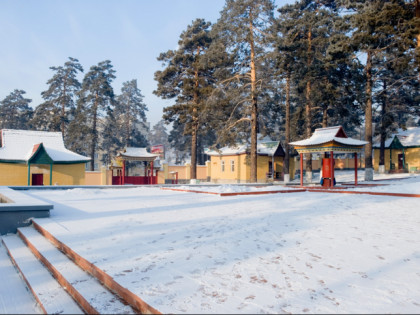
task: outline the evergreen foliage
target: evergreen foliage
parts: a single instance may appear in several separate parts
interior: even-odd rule
[[[130,146],[147,147],[147,140],[143,134],[139,130],[141,129],[146,130],[146,116],[145,112],[148,110],[146,105],[143,100],[143,96],[137,85],[137,80],[134,79],[130,81],[124,82],[121,90],[121,94],[116,97],[115,117],[116,121],[115,125],[111,126],[118,134],[119,143],[124,147]]]
[[[0,129],[31,129],[30,122],[33,114],[33,110],[29,107],[29,103],[33,100],[24,98],[25,91],[16,89],[3,99],[0,103]]]
[[[111,61],[107,60],[91,67],[81,84],[76,77],[84,70],[77,59],[71,58],[62,66],[49,68],[55,73],[47,83],[49,88],[41,93],[44,102],[32,110],[29,99],[24,98],[25,91],[16,89],[0,102],[0,128],[49,130],[62,132],[67,146],[72,150],[92,157],[91,170],[97,160],[97,151],[104,152],[102,162],[109,163],[119,150],[125,147],[164,144],[166,151],[173,149],[177,163],[185,163],[191,157],[191,179],[196,178],[196,165],[205,163],[204,148],[211,146],[215,148],[246,141],[250,143],[251,182],[256,182],[257,134],[268,135],[282,141],[286,154],[283,172],[288,173],[289,142],[310,137],[315,128],[342,125],[349,136],[355,136],[364,124],[364,135],[369,144],[365,147],[365,166],[372,168],[372,136],[379,136],[381,144],[380,164],[384,165],[384,144],[387,137],[397,129],[420,124],[420,1],[388,0],[301,0],[282,6],[276,12],[273,0],[227,0],[218,20],[214,25],[202,19],[195,19],[180,35],[177,49],[162,52],[157,59],[162,62],[163,69],[155,72],[157,87],[153,94],[174,102],[163,110],[163,119],[149,131],[146,116],[147,108],[136,79],[124,82],[119,96],[114,95],[112,84],[116,77]],[[164,124],[172,126],[168,132]],[[308,162],[307,171],[312,170]]]
[[[250,141],[250,156],[251,182],[257,182],[257,135],[259,131],[259,120],[258,116],[261,109],[258,105],[264,95],[263,91],[266,87],[269,80],[270,61],[266,59],[269,48],[266,40],[267,34],[273,20],[274,7],[273,0],[227,0],[220,17],[213,29],[214,35],[222,44],[232,59],[229,76],[219,83],[219,88],[223,88],[223,94],[228,94],[226,106],[221,112],[229,114],[223,121],[221,136],[226,138],[230,134],[234,134],[237,138],[245,134]]]
[[[205,113],[205,101],[212,90],[213,82],[213,76],[215,68],[210,59],[205,56],[209,48],[212,41],[209,32],[211,24],[201,19],[197,19],[181,34],[177,50],[170,50],[159,55],[158,60],[163,62],[165,70],[155,72],[155,79],[158,83],[158,87],[153,93],[165,99],[175,99],[175,104],[164,108],[164,113],[163,117],[167,123],[174,123],[174,126],[182,128],[182,135],[191,139],[190,151],[191,157],[191,178],[196,180],[197,152],[197,146],[199,133],[206,126]],[[178,146],[178,142],[173,144]]]
[[[41,94],[45,102],[36,107],[32,124],[36,126],[38,130],[61,131],[65,140],[66,136],[66,131],[75,107],[76,95],[80,89],[81,85],[77,78],[78,72],[83,72],[83,68],[77,59],[69,57],[69,61],[65,62],[64,66],[54,67],[49,68],[55,72],[52,78],[47,81],[49,88]]]
[[[110,60],[105,60],[90,68],[84,77],[79,95],[76,117],[78,118],[78,122],[72,125],[71,136],[73,144],[82,146],[79,150],[87,151],[91,159],[91,164],[90,168],[93,172],[95,161],[98,161],[96,154],[99,148],[107,150],[111,148],[105,147],[101,147],[101,140],[106,137],[100,137],[100,131],[108,133],[106,138],[113,136],[115,133],[109,131],[109,125],[106,129],[104,121],[112,120],[113,109],[115,104],[114,99],[114,92],[111,84],[115,77],[113,67]],[[88,131],[85,138],[80,142],[80,130]]]
[[[365,147],[365,166],[368,170],[373,168],[372,154],[373,118],[373,98],[376,88],[375,83],[378,83],[378,78],[381,60],[388,60],[381,57],[385,51],[396,50],[402,56],[414,48],[414,12],[411,5],[407,4],[404,0],[392,0],[388,1],[374,0],[370,1],[360,0],[343,1],[342,6],[351,12],[347,17],[351,27],[350,47],[356,52],[362,52],[366,57],[366,61],[364,66],[365,78],[365,100],[364,109],[365,113],[364,117],[365,123],[365,139],[368,143]],[[367,177],[369,173],[365,172],[365,179],[372,179]]]

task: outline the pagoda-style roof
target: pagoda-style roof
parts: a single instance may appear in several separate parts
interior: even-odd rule
[[[90,158],[80,155],[65,148],[62,133],[60,132],[32,131],[24,130],[2,129],[1,135],[0,162],[7,163],[21,163],[44,164],[68,164],[85,163],[91,160]]]
[[[137,161],[143,161],[150,162],[155,160],[159,155],[157,154],[152,154],[148,152],[147,152],[146,148],[134,147],[127,147],[122,151],[118,153],[118,158],[119,156],[122,160]]]
[[[312,136],[310,138],[289,143],[300,153],[331,152],[339,153],[360,152],[363,148],[364,145],[368,143],[368,142],[355,139],[348,137],[341,126],[333,126],[335,127],[322,128],[316,129]]]

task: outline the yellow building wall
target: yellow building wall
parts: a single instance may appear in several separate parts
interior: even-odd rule
[[[243,183],[250,182],[250,162],[245,153],[240,155],[222,156],[211,156],[210,166],[211,174],[211,181],[218,183]],[[268,156],[257,156],[257,174],[258,182],[267,182],[267,174],[269,169],[268,165],[272,158]],[[278,172],[282,172],[283,164],[283,157],[274,157],[274,170]],[[222,170],[222,161],[224,161],[225,165],[224,173]],[[234,172],[231,168],[231,161],[234,161]]]
[[[53,165],[52,185],[84,185],[85,179],[85,164],[65,164],[61,165]],[[26,186],[28,183],[28,167],[26,164],[4,163],[0,163],[0,185],[17,186]],[[43,174],[43,185],[50,185],[50,165],[30,165],[30,181],[32,186],[32,174]]]
[[[85,185],[85,163],[82,164],[59,164],[53,165],[52,185]],[[47,183],[46,180],[46,176],[44,176],[44,185],[49,185],[49,166],[47,166],[48,172]],[[32,171],[32,165],[31,168]]]
[[[408,170],[413,167],[417,167],[418,170],[420,170],[420,148],[408,148],[404,149],[405,159],[405,163],[408,164]],[[392,149],[391,151],[392,159],[392,163],[395,164],[395,169],[398,169],[398,155],[403,153],[402,149]],[[374,149],[373,162],[374,170],[378,171],[379,167],[379,163],[380,149]],[[384,155],[385,159],[385,170],[390,170],[390,154],[389,149],[385,149]]]
[[[101,185],[103,175],[101,171],[86,171],[85,174],[85,185],[92,185],[96,186],[97,185]]]
[[[0,163],[0,185],[17,186],[27,185],[28,168],[26,164],[3,163]]]
[[[409,170],[413,167],[417,167],[417,170],[420,170],[420,148],[410,148],[405,150],[405,156],[407,165],[408,163]]]
[[[232,155],[230,156],[211,156],[210,165],[211,163],[211,181],[220,183],[227,182],[233,183],[239,182],[242,176],[246,176],[246,171],[243,159],[241,159],[239,155]],[[233,172],[231,166],[231,160],[234,164]],[[222,169],[222,160],[224,163],[224,172]]]

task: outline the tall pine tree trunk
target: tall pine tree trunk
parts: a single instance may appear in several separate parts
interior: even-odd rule
[[[369,181],[373,180],[373,174],[372,151],[372,84],[373,86],[372,77],[372,51],[368,50],[367,53],[367,59],[365,68],[366,70],[366,77],[367,81],[366,88],[366,97],[367,99],[365,111],[365,139],[368,143],[365,146],[365,180]]]
[[[312,103],[310,98],[311,96],[311,82],[309,79],[306,84],[305,96],[306,100],[305,110],[306,114],[306,136],[307,138],[311,137],[312,133]],[[310,29],[308,32],[308,57],[307,64],[308,68],[311,66],[312,62],[312,33]],[[306,154],[306,170],[307,174],[312,174],[312,156],[309,152],[309,154]]]
[[[193,120],[192,127],[191,154],[191,160],[190,173],[191,179],[196,179],[197,177],[197,171],[196,173],[197,167],[197,139],[198,127],[197,110],[195,107],[193,110]]]
[[[194,93],[193,100],[194,104],[192,116],[192,127],[191,154],[191,158],[190,175],[191,179],[197,179],[197,147],[198,125],[199,125],[198,120],[198,113],[197,109],[199,105],[199,97],[198,93],[199,85],[199,76],[198,69],[195,69],[194,76],[195,83],[194,86]],[[200,47],[197,47],[197,58],[199,57]]]
[[[380,146],[379,165],[380,167],[385,165],[385,150],[386,130],[386,120],[387,112],[386,99],[387,87],[385,79],[383,82],[383,88],[381,115],[381,124],[380,129],[381,127],[380,138]]]
[[[416,0],[415,3],[415,17],[418,19],[420,19],[420,0]],[[418,29],[417,32],[418,32],[416,37],[417,41],[417,50],[420,51],[420,29]],[[419,82],[420,80],[420,64],[418,64],[418,73],[419,71],[418,77]],[[417,56],[418,60],[418,63],[420,63],[420,56]],[[420,54],[420,52],[417,53]]]
[[[256,76],[255,55],[255,51],[253,34],[252,15],[251,13],[250,24],[250,58],[251,56],[250,63],[251,73],[250,71],[251,79],[251,137],[250,164],[250,182],[257,182],[257,142],[258,120],[257,92],[256,87]]]
[[[323,111],[322,124],[322,128],[324,128],[328,127],[328,122],[327,111],[327,107],[323,107]]]
[[[97,141],[98,141],[97,125],[97,121],[98,101],[98,95],[96,92],[95,99],[95,103],[93,107],[93,114],[92,133],[91,153],[91,171],[94,171],[95,157]]]
[[[127,108],[126,119],[126,134],[125,145],[126,147],[130,146],[130,124],[129,111]]]
[[[63,91],[61,111],[61,130],[63,138],[64,140],[65,132],[65,109],[66,101],[65,103],[66,88],[66,84],[64,81],[63,86]]]
[[[322,128],[324,128],[328,127],[328,105],[323,105],[325,106],[322,106],[323,111],[322,122]],[[324,77],[325,88],[328,84],[328,81],[326,77]]]
[[[290,72],[288,72],[286,78],[286,87],[285,91],[286,95],[286,106],[285,121],[285,144],[284,148],[285,152],[285,155],[283,163],[283,169],[284,177],[288,182],[289,176],[289,162],[290,156],[289,152],[290,132]]]

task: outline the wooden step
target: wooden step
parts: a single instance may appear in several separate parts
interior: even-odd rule
[[[34,219],[32,222],[35,229],[70,258],[82,269],[97,279],[110,290],[118,295],[122,299],[132,306],[134,310],[141,314],[161,314],[158,310],[148,304],[135,294],[126,288],[122,286],[109,275],[97,266],[78,254],[78,253],[54,236],[54,233],[71,233],[55,222],[49,219],[42,219],[42,223]],[[48,229],[44,228],[44,225],[48,227]],[[52,233],[49,230],[55,231]]]
[[[0,240],[0,314],[42,314],[42,310],[37,303],[34,297],[28,289],[23,279],[20,277],[18,272],[12,263],[7,253],[7,251]]]
[[[18,228],[18,233],[23,240],[36,257],[45,265],[58,281],[69,293],[87,314],[114,314],[118,313],[131,314],[135,313],[131,306],[125,304],[115,295],[105,287],[96,279],[84,271],[59,250],[37,231],[32,227]]]
[[[10,256],[14,264],[20,272],[28,287],[39,304],[40,307],[45,314],[83,314],[83,312],[77,304],[67,293],[53,277],[37,258],[31,252],[24,243],[17,235],[13,234],[14,235],[7,235],[2,237],[2,241]]]

